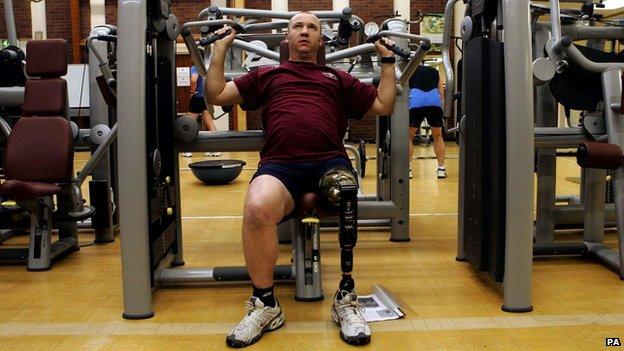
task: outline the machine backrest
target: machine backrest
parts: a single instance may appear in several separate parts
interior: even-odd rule
[[[595,111],[598,103],[603,100],[603,92],[601,78],[601,74],[590,72],[586,70],[572,60],[568,60],[569,66],[562,74],[556,74],[549,84],[551,91],[556,100],[565,107],[572,110],[586,110]],[[590,60],[597,62],[624,62],[624,53],[617,54],[606,52],[587,47],[575,45],[583,55]]]
[[[54,78],[63,76],[67,74],[68,56],[68,47],[67,42],[63,39],[48,39],[44,40],[31,40],[27,42],[26,51],[27,56],[26,69],[27,75],[31,77],[50,78]]]
[[[30,181],[48,183],[58,183],[67,182],[72,178],[73,160],[73,140],[70,126],[68,121],[61,117],[39,117],[37,118],[21,118],[14,126],[6,144],[5,157],[5,174],[7,179],[17,179],[23,181]]]
[[[47,40],[30,40],[27,44],[27,56],[26,71],[29,77],[25,84],[24,103],[22,110],[22,116],[66,116],[68,103],[67,99],[67,82],[60,77],[67,74],[67,61],[68,49],[67,42],[62,39],[51,39]]]

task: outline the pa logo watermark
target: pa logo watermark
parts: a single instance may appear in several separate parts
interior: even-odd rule
[[[621,340],[617,337],[613,338],[606,337],[608,338],[605,338],[605,342],[606,346],[622,346]]]

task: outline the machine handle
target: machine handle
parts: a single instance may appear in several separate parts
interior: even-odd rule
[[[117,36],[115,35],[98,35],[96,39],[100,41],[103,41],[115,43],[117,42]]]
[[[408,61],[411,57],[411,53],[395,45],[394,46],[390,46],[385,43],[382,42],[382,46],[383,45],[387,48],[392,51],[403,59]],[[366,39],[367,44],[368,43],[373,43],[382,38],[382,36],[378,34],[375,34],[370,36]]]
[[[224,32],[220,34],[214,34],[214,33],[205,38],[200,39],[199,44],[203,46],[207,46],[219,40],[224,38],[230,34],[231,34],[232,30],[233,29],[229,29]],[[245,28],[241,25],[237,23],[233,23],[232,27],[236,32],[237,33],[241,34],[245,33]]]

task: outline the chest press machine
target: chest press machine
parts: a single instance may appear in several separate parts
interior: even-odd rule
[[[119,151],[119,168],[133,171],[127,172],[119,190],[123,287],[124,291],[124,319],[152,318],[152,291],[163,284],[249,281],[249,275],[244,267],[224,267],[187,269],[173,268],[184,264],[181,229],[180,190],[178,152],[215,150],[240,151],[255,151],[260,149],[263,143],[262,131],[228,132],[213,132],[183,143],[175,140],[172,131],[176,117],[175,104],[175,40],[180,31],[199,70],[205,74],[205,66],[200,62],[196,44],[188,27],[209,26],[202,22],[189,22],[180,28],[176,17],[172,14],[170,1],[123,0],[119,2],[118,69]],[[294,264],[274,267],[275,282],[296,281],[296,300],[313,301],[323,299],[320,270],[319,216],[328,212],[339,217],[339,239],[341,247],[342,289],[351,290],[354,284],[351,274],[353,263],[353,251],[357,238],[358,203],[357,180],[350,170],[333,170],[324,175],[319,185],[320,194],[309,193],[296,200],[298,205],[297,219],[290,221],[295,252]],[[333,52],[334,60],[374,50],[374,44],[365,44],[340,56]],[[238,43],[274,59],[280,58],[278,53],[246,43]],[[409,62],[415,68],[428,49],[424,45]],[[341,18],[342,13],[322,11],[316,15],[323,18]],[[396,211],[396,207],[380,206],[374,209],[383,213]],[[233,20],[217,20],[211,25],[233,24]],[[296,13],[284,13],[285,18]],[[366,212],[373,212],[373,208],[365,208]]]

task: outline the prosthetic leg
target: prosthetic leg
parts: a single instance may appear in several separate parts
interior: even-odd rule
[[[325,173],[321,178],[319,185],[320,193],[334,205],[339,208],[339,241],[341,252],[341,262],[342,278],[339,284],[339,289],[350,292],[354,291],[355,284],[351,274],[353,267],[353,250],[357,241],[357,220],[358,216],[357,205],[357,178],[351,170],[343,168],[336,168]]]
[[[342,278],[332,304],[331,312],[333,321],[339,326],[341,339],[349,344],[356,345],[368,344],[371,339],[371,331],[362,314],[355,290],[355,283],[351,275],[353,268],[353,250],[357,241],[357,220],[358,216],[357,195],[357,181],[353,172],[349,169],[333,169],[325,173],[319,182],[320,193],[340,209],[339,214],[339,240],[341,252],[341,262]]]

